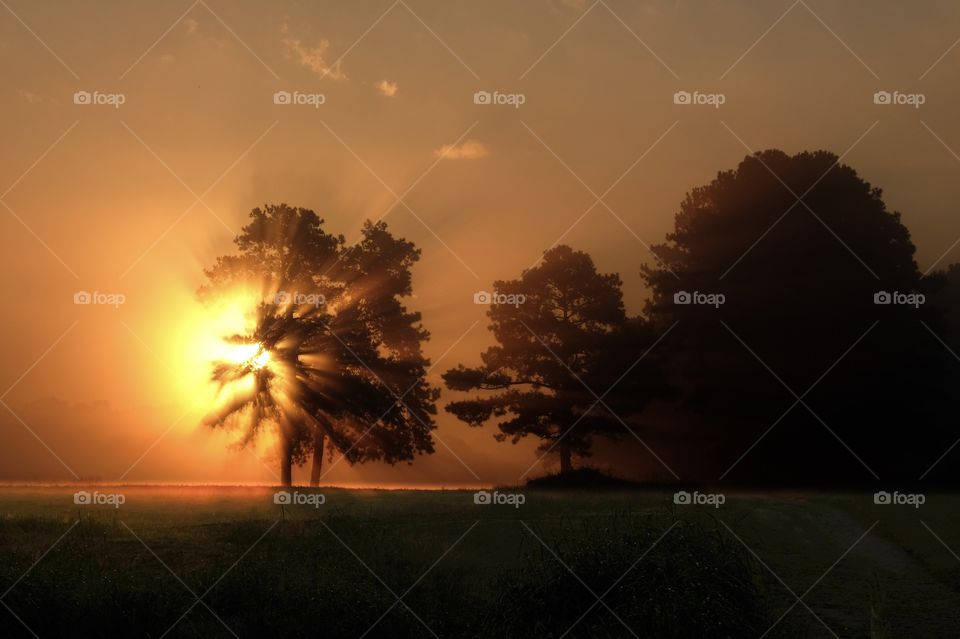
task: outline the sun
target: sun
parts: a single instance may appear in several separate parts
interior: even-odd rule
[[[269,351],[259,346],[258,352],[251,359],[247,360],[246,365],[255,370],[261,369],[267,366],[271,360],[271,356]]]
[[[271,358],[270,351],[261,344],[255,343],[248,344],[232,345],[225,355],[225,359],[242,367],[254,370],[259,370],[266,367],[270,364]]]

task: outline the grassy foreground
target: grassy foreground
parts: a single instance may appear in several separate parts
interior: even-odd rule
[[[872,495],[728,495],[723,506],[673,506],[672,493],[628,491],[598,493],[525,490],[523,505],[476,504],[471,491],[391,491],[323,489],[324,505],[275,506],[271,489],[257,488],[88,487],[125,496],[122,506],[73,504],[74,488],[0,488],[0,615],[0,637],[296,637],[761,637],[853,636],[858,637],[956,636],[960,630],[960,562],[946,546],[960,550],[960,498],[933,494],[921,508],[873,505]]]

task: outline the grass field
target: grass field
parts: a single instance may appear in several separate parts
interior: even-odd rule
[[[721,507],[673,505],[672,493],[653,491],[594,492],[525,490],[523,505],[477,505],[472,491],[403,491],[323,489],[323,506],[276,506],[271,488],[90,487],[86,490],[124,494],[122,506],[73,504],[74,487],[4,487],[0,497],[0,637],[309,637],[763,637],[936,637],[960,635],[960,521],[960,496],[930,493],[922,507],[873,505],[872,494],[729,494]]]

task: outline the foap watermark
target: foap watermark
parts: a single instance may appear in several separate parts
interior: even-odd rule
[[[320,493],[304,493],[297,491],[275,491],[273,498],[274,504],[283,506],[287,505],[291,506],[296,505],[313,506],[311,507],[318,508],[325,503],[325,495]]]
[[[319,93],[306,93],[298,91],[288,91],[280,90],[273,93],[273,103],[276,105],[286,105],[309,106],[317,109],[326,102],[325,94]]]
[[[118,509],[122,505],[125,503],[126,499],[125,495],[121,493],[102,493],[98,491],[79,491],[73,494],[73,500],[75,505],[108,505]]]
[[[688,505],[711,506],[717,509],[724,504],[726,500],[725,494],[719,493],[702,493],[698,491],[689,492],[687,491],[679,491],[673,494],[673,502],[677,505]]]
[[[926,96],[922,93],[905,93],[898,91],[885,91],[881,90],[874,93],[872,102],[876,105],[890,105],[911,106],[917,109],[926,102]]]
[[[91,91],[80,90],[73,93],[73,104],[78,105],[109,106],[118,109],[126,102],[126,96],[122,93],[108,93],[97,91]]]
[[[875,505],[906,505],[911,506],[917,509],[925,503],[926,499],[925,495],[921,493],[901,493],[897,491],[891,492],[881,491],[874,493],[873,500]]]
[[[323,294],[315,293],[308,293],[279,291],[274,295],[273,304],[281,306],[287,305],[320,307],[326,304],[326,299]]]
[[[491,293],[487,291],[479,291],[473,294],[474,305],[507,305],[517,307],[525,303],[526,297],[524,294],[519,294]]]
[[[926,298],[924,294],[915,292],[905,293],[897,291],[887,292],[889,291],[879,291],[874,294],[873,300],[875,305],[890,305],[911,306],[918,308],[925,303]]]
[[[480,505],[509,505],[518,508],[525,503],[526,498],[524,494],[520,493],[502,493],[496,490],[492,492],[486,491],[478,491],[474,493],[473,498],[475,504]]]
[[[489,105],[510,106],[517,108],[525,104],[526,100],[525,94],[519,93],[505,93],[498,91],[493,92],[481,90],[473,93],[473,102],[477,105]]]
[[[97,291],[90,292],[86,291],[77,291],[73,296],[73,302],[77,305],[104,305],[113,306],[116,308],[125,303],[125,295],[121,293],[108,293]]]
[[[674,294],[673,299],[675,305],[700,305],[711,306],[718,308],[725,303],[726,299],[724,294],[720,293],[704,293],[697,291],[690,292],[686,291],[679,291]]]
[[[705,93],[698,91],[689,92],[681,90],[673,93],[673,103],[676,105],[687,105],[712,106],[718,109],[726,102],[725,94],[719,93]]]

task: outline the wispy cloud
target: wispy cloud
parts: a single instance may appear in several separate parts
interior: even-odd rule
[[[327,56],[330,45],[328,40],[322,39],[315,45],[306,45],[298,38],[289,34],[288,26],[284,25],[281,30],[284,35],[282,42],[284,56],[305,68],[318,75],[336,80],[347,80],[347,75],[342,71],[339,61],[331,65],[328,61]]]
[[[466,140],[462,144],[456,145],[444,145],[434,151],[434,156],[446,159],[458,159],[469,160],[478,159],[487,156],[490,152],[488,146],[481,142],[476,140]]]
[[[28,90],[24,89],[20,89],[16,92],[21,99],[30,104],[36,104],[40,103],[44,101],[43,97]]]
[[[376,85],[378,90],[383,95],[389,97],[394,97],[398,93],[399,87],[397,83],[386,80],[382,80]]]

